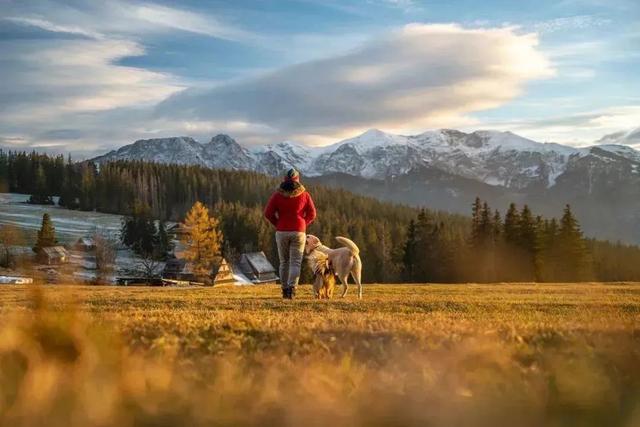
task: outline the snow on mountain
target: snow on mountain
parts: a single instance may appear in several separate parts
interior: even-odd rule
[[[285,142],[254,147],[253,152],[258,160],[263,159],[267,160],[271,159],[275,162],[282,165],[282,169],[276,170],[265,170],[265,172],[272,174],[277,173],[282,170],[294,166],[300,170],[307,171],[311,169],[313,161],[319,150],[318,148],[310,147],[290,141],[283,141]]]
[[[558,178],[580,159],[590,157],[589,164],[596,165],[614,161],[633,162],[635,170],[639,169],[640,153],[627,145],[610,144],[614,141],[631,141],[640,130],[630,132],[606,139],[607,144],[584,148],[576,148],[554,143],[540,143],[509,132],[482,130],[469,133],[448,129],[431,130],[418,135],[408,136],[390,134],[373,128],[360,135],[325,147],[310,147],[289,141],[262,146],[244,147],[227,135],[217,135],[208,143],[203,145],[188,137],[141,140],[95,159],[97,162],[136,159],[165,163],[196,164],[210,167],[239,170],[252,170],[277,176],[290,167],[295,167],[308,176],[321,176],[334,173],[343,173],[360,177],[380,180],[406,174],[415,169],[433,168],[451,174],[493,185],[519,190],[530,188],[548,188],[554,186]]]
[[[207,161],[207,166],[215,168],[238,170],[247,169],[255,169],[256,165],[256,160],[251,152],[237,143],[234,139],[227,135],[220,134],[213,137],[210,142],[203,146],[203,156]]]
[[[557,144],[539,143],[519,136],[509,132],[479,131],[468,133],[447,129],[429,131],[415,136],[390,135],[378,130],[370,130],[357,137],[346,140],[334,145],[335,149],[327,151],[318,158],[309,173],[319,175],[334,172],[343,172],[368,178],[381,179],[390,176],[403,174],[417,167],[434,167],[447,172],[491,184],[517,188],[524,188],[531,185],[549,186],[554,184],[556,177],[561,174],[570,156],[580,154],[581,150]]]
[[[389,134],[377,129],[369,129],[361,135],[338,142],[329,146],[325,147],[325,151],[334,151],[341,146],[346,145],[353,146],[357,151],[361,152],[380,147],[384,147],[402,145],[406,145],[409,137],[399,135]]]
[[[139,140],[131,144],[110,152],[93,160],[97,162],[124,160],[138,160],[162,163],[187,164],[193,164],[207,166],[209,162],[203,157],[202,145],[190,137],[173,137],[169,138],[159,138],[155,139]]]

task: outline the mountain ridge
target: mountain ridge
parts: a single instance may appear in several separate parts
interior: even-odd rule
[[[613,136],[603,137],[605,144],[579,148],[551,142],[538,142],[507,131],[480,130],[468,133],[452,129],[430,130],[417,135],[399,135],[387,133],[377,129],[370,129],[362,134],[324,147],[312,147],[290,141],[257,146],[244,146],[228,135],[218,133],[205,145],[190,137],[176,137],[139,140],[91,160],[98,162],[117,160],[143,160],[163,163],[194,164],[216,168],[252,170],[272,175],[280,175],[286,168],[295,167],[307,176],[320,176],[335,173],[344,173],[365,178],[383,180],[391,176],[405,174],[415,168],[431,167],[489,184],[518,189],[541,185],[551,188],[558,177],[567,171],[573,159],[598,154],[605,157],[610,153],[635,163],[640,163],[640,152],[627,145],[615,144]],[[623,138],[636,133],[632,132],[621,134]]]
[[[228,135],[217,135],[204,145],[188,137],[182,137],[141,140],[94,159],[96,163],[117,160],[141,160],[165,163],[192,164],[215,168],[254,171],[274,176],[291,167],[299,168],[307,182],[343,188],[353,192],[390,201],[466,214],[474,198],[480,196],[494,206],[503,206],[511,202],[530,205],[535,211],[547,216],[557,216],[567,202],[576,208],[586,232],[596,237],[640,243],[640,152],[627,145],[615,144],[635,137],[638,131],[625,132],[601,139],[606,143],[585,147],[573,147],[555,143],[534,141],[509,132],[484,130],[467,133],[452,129],[431,130],[417,135],[396,135],[373,129],[362,134],[325,147],[309,147],[290,141],[246,148]]]

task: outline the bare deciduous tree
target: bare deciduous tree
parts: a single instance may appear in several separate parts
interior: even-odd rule
[[[106,280],[113,271],[114,271],[117,254],[116,249],[117,243],[116,239],[107,232],[96,229],[92,234],[92,238],[95,246],[95,260],[97,275],[97,280],[101,282]]]
[[[141,257],[137,264],[137,268],[140,274],[146,279],[150,281],[159,277],[162,268],[164,263],[155,259],[151,255]]]
[[[12,249],[24,243],[23,235],[20,229],[13,225],[7,224],[0,226],[0,267],[10,268],[15,266],[15,257]]]

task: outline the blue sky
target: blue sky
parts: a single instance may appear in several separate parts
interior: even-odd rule
[[[222,131],[247,144],[276,142],[287,139],[315,145],[330,143],[374,127],[397,133],[417,133],[431,128],[488,129],[508,130],[538,140],[587,145],[609,133],[640,127],[640,4],[637,0],[437,1],[402,0],[322,1],[110,1],[50,0],[14,1],[0,0],[0,147],[36,148],[90,155],[143,138],[189,134],[203,141]]]

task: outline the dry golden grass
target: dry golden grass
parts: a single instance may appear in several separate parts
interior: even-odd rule
[[[640,284],[499,284],[495,285],[367,285],[364,300],[358,301],[353,295],[343,300],[313,301],[310,286],[301,286],[298,300],[282,301],[277,287],[175,288],[132,288],[60,286],[0,287],[0,424],[13,426],[244,425],[524,425],[640,426]]]

